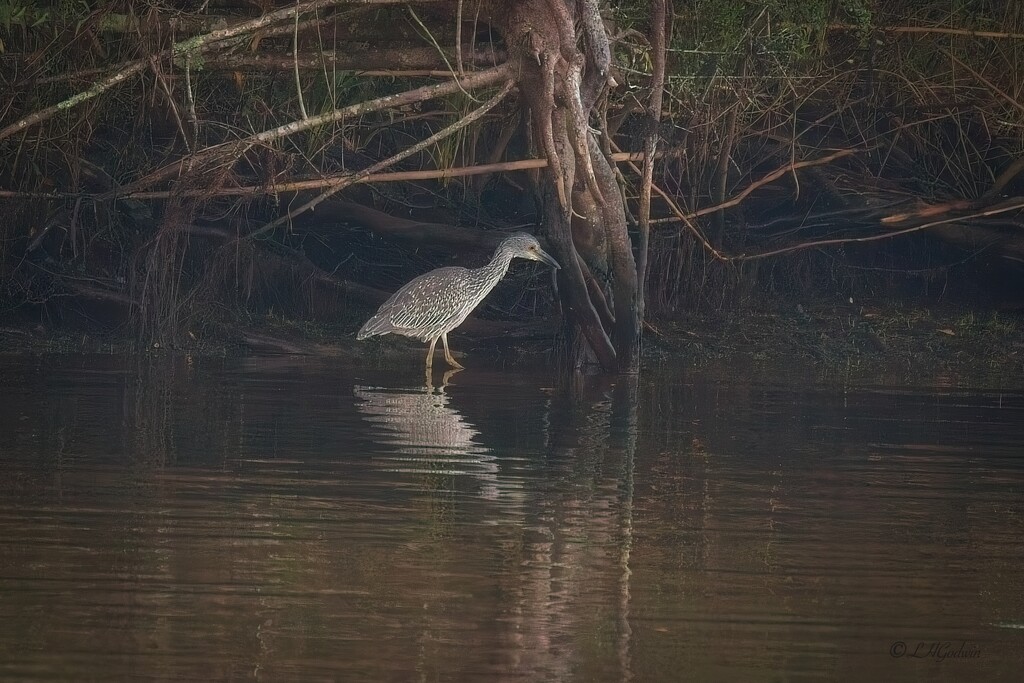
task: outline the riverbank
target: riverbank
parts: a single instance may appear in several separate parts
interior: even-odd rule
[[[952,306],[917,306],[901,302],[842,303],[818,302],[685,315],[673,320],[650,321],[645,330],[644,363],[680,362],[697,367],[738,363],[752,367],[792,363],[859,372],[998,374],[1024,377],[1024,317],[1020,313]],[[5,354],[122,353],[224,355],[268,352],[333,356],[375,362],[413,362],[423,354],[420,343],[392,336],[358,343],[354,340],[355,318],[327,325],[268,316],[243,323],[209,325],[186,333],[182,341],[170,348],[156,344],[145,348],[126,334],[88,326],[0,325],[0,343]],[[551,356],[552,340],[543,334],[532,338],[476,338],[452,335],[454,349],[501,364],[538,361]]]

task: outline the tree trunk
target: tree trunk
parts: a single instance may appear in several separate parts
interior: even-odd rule
[[[542,171],[543,215],[547,235],[563,268],[559,274],[559,290],[567,333],[569,362],[576,368],[590,360],[582,345],[573,343],[579,331],[586,340],[589,350],[605,371],[635,372],[638,366],[641,325],[636,266],[626,226],[624,201],[612,168],[589,124],[592,110],[608,88],[610,56],[608,40],[595,0],[527,0],[494,8],[494,23],[504,32],[511,59],[516,61],[523,104],[529,107],[535,142],[549,165]],[[609,291],[613,321],[609,330],[598,309],[608,310],[602,289]]]

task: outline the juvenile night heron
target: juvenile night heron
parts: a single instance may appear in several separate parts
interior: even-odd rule
[[[362,327],[357,334],[358,341],[371,336],[393,333],[430,342],[425,365],[430,370],[437,340],[442,339],[446,361],[453,368],[463,368],[451,355],[446,334],[458,327],[506,274],[512,259],[518,257],[547,263],[556,269],[560,267],[556,260],[544,251],[534,237],[526,233],[516,233],[504,239],[497,248],[490,262],[481,268],[443,267],[418,276],[393,294]]]

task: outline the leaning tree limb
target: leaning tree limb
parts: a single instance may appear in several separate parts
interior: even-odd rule
[[[15,122],[0,130],[0,141],[51,118],[59,112],[71,109],[126,81],[133,76],[145,70],[150,61],[176,57],[202,51],[216,44],[251,32],[297,15],[342,4],[395,4],[407,2],[407,0],[313,0],[271,12],[252,20],[184,40],[155,55],[128,63],[106,77],[96,82],[93,86],[62,101],[38,111]],[[436,0],[418,0],[422,2],[432,2]]]
[[[413,47],[400,51],[380,49],[342,51],[336,48],[334,52],[308,51],[292,55],[281,53],[212,53],[203,57],[203,72],[230,71],[286,71],[298,66],[300,70],[322,70],[325,66],[366,76],[383,74],[392,75],[443,77],[450,78],[452,74],[434,48]],[[78,70],[39,78],[25,77],[14,85],[15,90],[48,84],[87,80],[106,74],[113,74],[135,65],[136,61],[128,61],[116,65]],[[505,51],[496,48],[487,50],[464,47],[462,59],[465,64],[478,68],[491,66],[506,61]]]
[[[961,222],[968,222],[974,219],[987,217],[1009,212],[1024,210],[1024,199],[1016,198],[1002,204],[966,215],[953,217],[929,222],[899,230],[861,237],[827,239],[810,241],[769,251],[731,257],[732,261],[745,261],[756,260],[788,253],[810,248],[841,245],[851,243],[865,243],[879,241],[926,230],[938,226]]]
[[[579,256],[572,242],[572,237],[566,221],[566,225],[558,226],[549,225],[548,236],[559,254],[562,267],[557,273],[560,289],[568,290],[563,297],[564,309],[569,320],[577,325],[600,364],[606,371],[613,371],[618,367],[615,348],[604,327],[597,311],[590,299]],[[544,197],[544,209],[547,216],[562,217],[561,207],[556,196],[549,194]]]
[[[209,164],[218,159],[232,161],[253,146],[270,142],[350,117],[388,108],[406,105],[448,95],[465,90],[494,84],[510,78],[512,69],[508,63],[493,68],[469,74],[463,79],[453,79],[449,82],[429,85],[407,91],[370,100],[327,112],[321,115],[294,121],[238,140],[209,147],[188,158],[172,163],[120,188],[108,198],[130,195],[154,184],[180,175],[187,169],[193,170],[201,164]]]
[[[577,40],[574,21],[564,0],[547,0],[554,16],[559,36],[559,50],[546,53],[553,66],[552,73],[557,73],[553,96],[562,102],[568,115],[566,128],[569,142],[573,150],[585,184],[598,206],[603,206],[604,198],[595,178],[587,143],[590,132],[587,113],[582,106],[582,71],[587,58],[576,48]],[[567,191],[572,192],[571,179],[567,177]],[[571,206],[564,206],[564,211],[571,213]]]
[[[503,100],[513,88],[514,84],[513,80],[508,80],[496,95],[472,112],[442,130],[386,159],[377,162],[360,171],[337,178],[328,188],[313,199],[288,212],[284,215],[267,224],[250,234],[248,238],[255,238],[265,234],[290,221],[296,216],[306,211],[312,210],[323,201],[345,188],[375,173],[419,152],[452,135],[481,118]]]
[[[99,81],[85,91],[76,94],[56,104],[37,111],[7,126],[0,131],[0,140],[10,137],[52,117],[62,111],[68,110],[105,92],[145,70],[149,63],[148,60],[138,60]]]
[[[984,38],[1018,40],[1024,40],[1024,33],[988,31],[981,31],[970,29],[951,28],[934,26],[873,26],[872,30],[884,33],[923,34],[933,34]],[[827,27],[831,30],[846,31],[861,31],[862,27],[852,24],[833,24]]]

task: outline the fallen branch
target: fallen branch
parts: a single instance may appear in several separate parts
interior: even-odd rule
[[[52,117],[61,111],[67,110],[99,95],[143,71],[150,63],[146,60],[137,60],[126,67],[97,82],[90,88],[58,103],[37,111],[30,115],[0,130],[0,141]]]
[[[282,71],[293,69],[295,65],[304,70],[317,70],[327,67],[345,71],[365,72],[370,70],[405,71],[422,71],[442,73],[450,77],[457,75],[447,68],[435,49],[418,47],[399,50],[390,49],[302,52],[293,55],[241,53],[212,55],[203,61],[203,71],[225,70],[229,71],[246,70],[263,70]],[[496,56],[493,51],[464,49],[462,51],[462,60],[469,66],[484,65],[489,67],[505,60],[503,55]]]
[[[388,158],[371,165],[364,170],[337,178],[321,194],[250,234],[247,238],[255,238],[267,233],[306,211],[313,210],[321,202],[345,188],[369,176],[375,172],[392,165],[429,147],[439,141],[455,133],[481,118],[505,98],[512,89],[515,83],[509,79],[496,95],[471,113],[433,135]]]
[[[1000,173],[990,188],[982,195],[982,199],[988,200],[995,199],[1012,180],[1024,170],[1024,157],[1019,157]]]
[[[349,177],[347,173],[340,176],[335,175],[322,178],[267,185],[243,186],[202,190],[118,192],[118,197],[145,200],[158,200],[173,197],[254,196],[315,190],[328,187],[339,179]],[[359,179],[356,184],[382,183],[427,180],[441,180],[485,174],[543,168],[547,166],[547,159],[527,159],[523,160],[461,167],[377,173]],[[28,193],[0,190],[0,198],[61,198],[82,196],[74,193]],[[611,155],[611,160],[618,163],[643,161],[644,154],[635,152],[619,152]]]
[[[803,168],[827,164],[837,159],[854,154],[856,150],[850,149],[845,149],[819,159],[791,163],[777,169],[751,184],[738,194],[725,202],[709,207],[703,208],[688,214],[684,217],[691,220],[706,215],[731,208],[739,204],[755,190],[793,171]],[[668,223],[677,221],[681,217],[667,217],[651,220],[652,224]]]
[[[813,241],[751,255],[742,255],[730,257],[732,261],[747,261],[760,259],[809,248],[840,245],[850,243],[863,243],[883,240],[925,230],[934,227],[947,224],[961,222],[1024,209],[1024,200],[1019,200],[1009,204],[1005,204],[982,211],[967,215],[948,218],[911,227],[900,230],[863,237],[849,238],[839,238]]]
[[[885,216],[879,219],[879,222],[883,224],[889,224],[901,222],[914,218],[926,218],[954,211],[958,211],[971,208],[973,202],[969,200],[958,200],[942,204],[927,206],[913,211]]]
[[[321,115],[294,121],[247,137],[240,140],[209,147],[186,159],[182,159],[151,173],[143,178],[124,186],[107,198],[127,197],[150,185],[181,174],[187,166],[193,173],[198,164],[208,161],[215,156],[233,157],[241,154],[251,146],[263,144],[350,117],[388,108],[402,106],[448,95],[468,89],[486,86],[508,79],[512,73],[512,65],[504,64],[497,67],[469,74],[464,79],[453,79],[449,82],[425,86],[411,90],[370,100],[327,112]],[[206,194],[214,194],[208,189]]]
[[[891,26],[889,27],[872,27],[872,30],[887,33],[925,34],[931,33],[986,38],[1024,40],[1024,34],[1007,32],[981,31],[966,29],[920,26]],[[863,27],[850,24],[832,24],[828,29],[844,31],[861,31]]]

